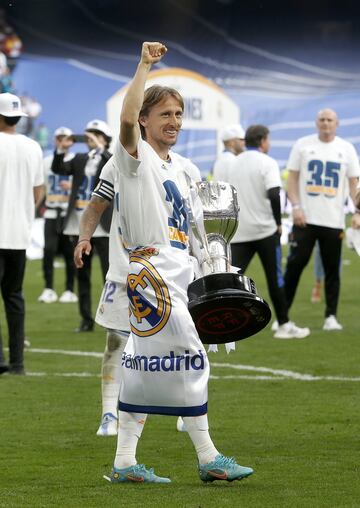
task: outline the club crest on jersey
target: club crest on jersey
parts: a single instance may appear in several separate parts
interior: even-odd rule
[[[171,302],[169,290],[164,281],[156,269],[146,258],[139,255],[139,252],[134,252],[130,257],[130,270],[135,269],[135,273],[129,273],[127,280],[127,292],[129,300],[129,314],[131,331],[138,336],[143,337],[149,337],[160,331],[166,324],[169,318],[171,311]]]

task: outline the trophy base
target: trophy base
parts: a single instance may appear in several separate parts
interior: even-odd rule
[[[205,276],[194,281],[189,285],[188,292],[189,302],[188,307],[201,341],[206,344],[216,344],[242,340],[259,332],[268,324],[271,318],[271,311],[268,304],[257,294],[254,282],[246,276],[225,272]]]

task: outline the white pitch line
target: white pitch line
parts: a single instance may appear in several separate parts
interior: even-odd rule
[[[347,381],[360,382],[360,377],[332,376],[316,376],[309,374],[303,374],[289,370],[279,369],[274,369],[267,367],[258,367],[250,365],[225,363],[210,362],[212,368],[224,368],[228,369],[248,371],[271,374],[270,376],[262,375],[255,376],[247,375],[224,375],[226,376],[211,375],[210,379],[234,379],[269,380],[285,380],[292,379],[300,381]],[[103,353],[57,349],[34,348],[30,348],[25,351],[29,352],[47,354],[60,354],[72,356],[77,356],[103,358]],[[28,375],[38,376],[47,375],[67,377],[100,377],[87,373],[55,373],[51,374],[43,373],[29,373]]]

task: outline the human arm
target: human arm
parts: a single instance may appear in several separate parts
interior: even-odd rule
[[[120,142],[127,152],[132,156],[136,156],[137,152],[137,145],[140,135],[140,128],[138,122],[141,109],[143,104],[145,83],[152,64],[159,62],[168,49],[160,42],[144,42],[142,46],[141,58],[134,76],[129,86],[124,100],[120,118]]]
[[[71,147],[74,143],[73,136],[67,136],[60,140],[56,140],[56,148],[52,162],[51,167],[51,171],[56,174],[63,174],[68,175],[73,174],[73,167],[72,163],[73,159],[65,161],[65,157]]]
[[[288,182],[288,196],[292,206],[293,221],[296,226],[302,227],[306,227],[306,219],[304,211],[301,206],[300,199],[299,186],[300,172],[289,169]]]
[[[83,262],[82,258],[84,254],[89,255],[91,251],[91,238],[95,231],[100,221],[102,215],[111,202],[94,194],[84,211],[81,218],[79,232],[79,239],[74,251],[74,263],[77,268],[83,268]]]
[[[34,200],[36,209],[40,206],[45,196],[45,187],[42,183],[41,185],[35,186],[33,188]]]
[[[350,196],[355,206],[356,210],[354,214],[353,215],[351,223],[352,228],[356,229],[360,229],[360,188],[358,185],[358,178],[354,177],[350,178],[349,179],[349,190]]]
[[[276,223],[277,227],[277,231],[280,236],[282,232],[281,219],[281,212],[280,191],[280,187],[274,187],[267,190],[267,196],[270,202],[271,207],[274,219]]]

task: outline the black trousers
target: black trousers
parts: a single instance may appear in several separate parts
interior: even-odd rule
[[[83,323],[92,324],[94,321],[92,316],[91,303],[91,269],[93,254],[95,249],[99,257],[103,279],[105,283],[105,278],[109,265],[109,241],[108,237],[98,237],[91,239],[92,250],[89,256],[84,255],[83,258],[84,264],[83,268],[77,270],[78,285],[79,307],[80,314],[82,318]],[[73,241],[75,246],[78,240],[77,236]]]
[[[45,239],[43,263],[43,270],[45,282],[45,287],[53,289],[53,278],[54,270],[53,265],[56,254],[60,251],[63,255],[65,262],[66,272],[65,289],[70,291],[74,290],[75,267],[73,259],[73,244],[68,235],[64,235],[62,232],[64,219],[60,217],[56,219],[45,219],[45,224],[44,231]]]
[[[283,324],[289,321],[288,316],[288,311],[284,287],[284,282],[282,274],[281,261],[281,247],[279,234],[275,234],[260,240],[245,242],[231,244],[232,260],[233,265],[240,268],[245,272],[251,260],[256,253],[259,255],[266,277],[268,289],[275,311],[279,324]]]
[[[11,368],[18,369],[23,369],[24,332],[25,310],[25,304],[22,289],[25,271],[26,261],[26,250],[20,250],[0,249],[0,282],[1,292],[4,304],[8,328],[9,342],[9,363]],[[0,360],[3,361],[3,353],[1,347],[0,354]]]
[[[290,247],[285,274],[285,290],[289,308],[290,308],[293,302],[301,275],[311,256],[316,240],[318,241],[325,274],[325,298],[326,302],[325,317],[332,315],[336,315],[340,291],[340,265],[343,231],[344,230],[308,224],[305,228],[294,226],[290,237]]]

